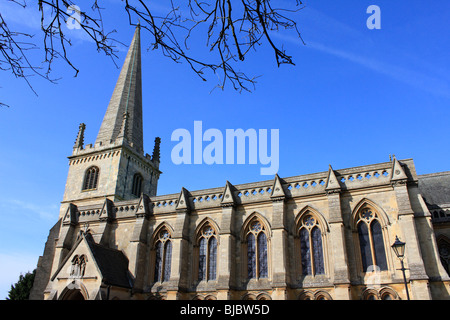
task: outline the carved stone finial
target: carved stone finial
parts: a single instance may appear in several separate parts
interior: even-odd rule
[[[155,143],[153,151],[152,160],[154,162],[160,162],[160,147],[161,139],[160,137],[156,137],[155,139]]]
[[[272,187],[271,197],[272,201],[280,201],[285,199],[286,195],[283,189],[282,182],[281,178],[276,173]]]
[[[83,148],[84,146],[84,133],[86,126],[84,123],[82,123],[79,125],[79,129],[77,137],[74,145],[74,149]]]

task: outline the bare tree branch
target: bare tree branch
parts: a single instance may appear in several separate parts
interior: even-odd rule
[[[269,0],[212,0],[205,2],[201,0],[168,0],[169,7],[166,14],[158,16],[150,9],[148,0],[122,0],[131,26],[140,24],[141,28],[149,32],[153,38],[149,48],[156,50],[161,50],[162,54],[177,63],[184,62],[203,80],[207,81],[205,71],[209,70],[219,78],[218,88],[223,89],[228,81],[238,92],[255,86],[256,77],[250,77],[237,69],[237,63],[244,61],[251,49],[266,43],[273,52],[277,66],[284,64],[294,65],[293,59],[273,40],[272,33],[290,29],[303,41],[293,16],[303,8],[300,0],[292,1],[292,8],[274,8]],[[83,5],[89,4],[91,12],[80,11],[73,0],[36,0],[41,17],[40,22],[43,35],[42,49],[32,41],[33,35],[10,30],[4,18],[0,13],[0,70],[9,71],[16,77],[24,79],[34,92],[28,78],[34,74],[53,82],[57,80],[50,77],[54,60],[60,57],[77,75],[79,70],[71,61],[67,49],[71,44],[71,40],[62,27],[72,21],[95,43],[96,49],[112,59],[116,58],[115,40],[111,35],[116,31],[105,32],[103,25],[102,9],[98,4],[98,0],[84,0]],[[199,34],[204,39],[210,55],[197,57],[188,45],[190,38],[198,39]],[[28,58],[28,50],[42,50],[44,55],[44,62],[35,66]],[[24,8],[29,0],[7,0]],[[80,17],[74,21],[74,16]]]

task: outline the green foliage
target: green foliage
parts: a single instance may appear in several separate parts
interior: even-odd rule
[[[31,273],[28,272],[24,275],[21,274],[17,283],[13,285],[11,285],[11,289],[8,293],[8,298],[7,296],[6,300],[28,300],[29,298],[30,292],[33,285],[36,272],[36,269]]]

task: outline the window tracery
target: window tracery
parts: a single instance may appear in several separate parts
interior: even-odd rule
[[[216,232],[208,222],[201,230],[198,240],[199,251],[198,258],[198,281],[207,280],[216,280],[217,258],[217,243]]]
[[[266,232],[265,227],[258,219],[254,219],[254,220],[250,222],[246,235],[247,255],[247,274],[249,279],[258,278],[268,278],[268,259],[267,236]]]
[[[169,232],[166,228],[159,231],[157,239],[155,241],[155,261],[154,282],[162,282],[170,280],[171,265],[172,247],[171,236]]]
[[[377,267],[377,270],[386,270],[388,269],[385,251],[383,235],[381,224],[377,212],[373,209],[369,207],[363,207],[357,215],[357,227],[359,242],[363,271],[366,272],[375,266]]]
[[[73,259],[72,258],[72,263],[70,272],[70,276],[73,277],[83,277],[85,273],[87,259],[85,255],[80,255],[82,256],[75,255]]]
[[[311,275],[324,274],[325,270],[323,252],[322,235],[318,219],[311,213],[307,213],[301,220],[301,224],[299,229],[300,245],[301,266],[303,275]]]

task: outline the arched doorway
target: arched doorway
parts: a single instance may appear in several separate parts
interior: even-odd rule
[[[76,289],[71,289],[73,290],[68,290],[64,295],[62,299],[63,300],[85,300],[85,299],[80,290]]]

